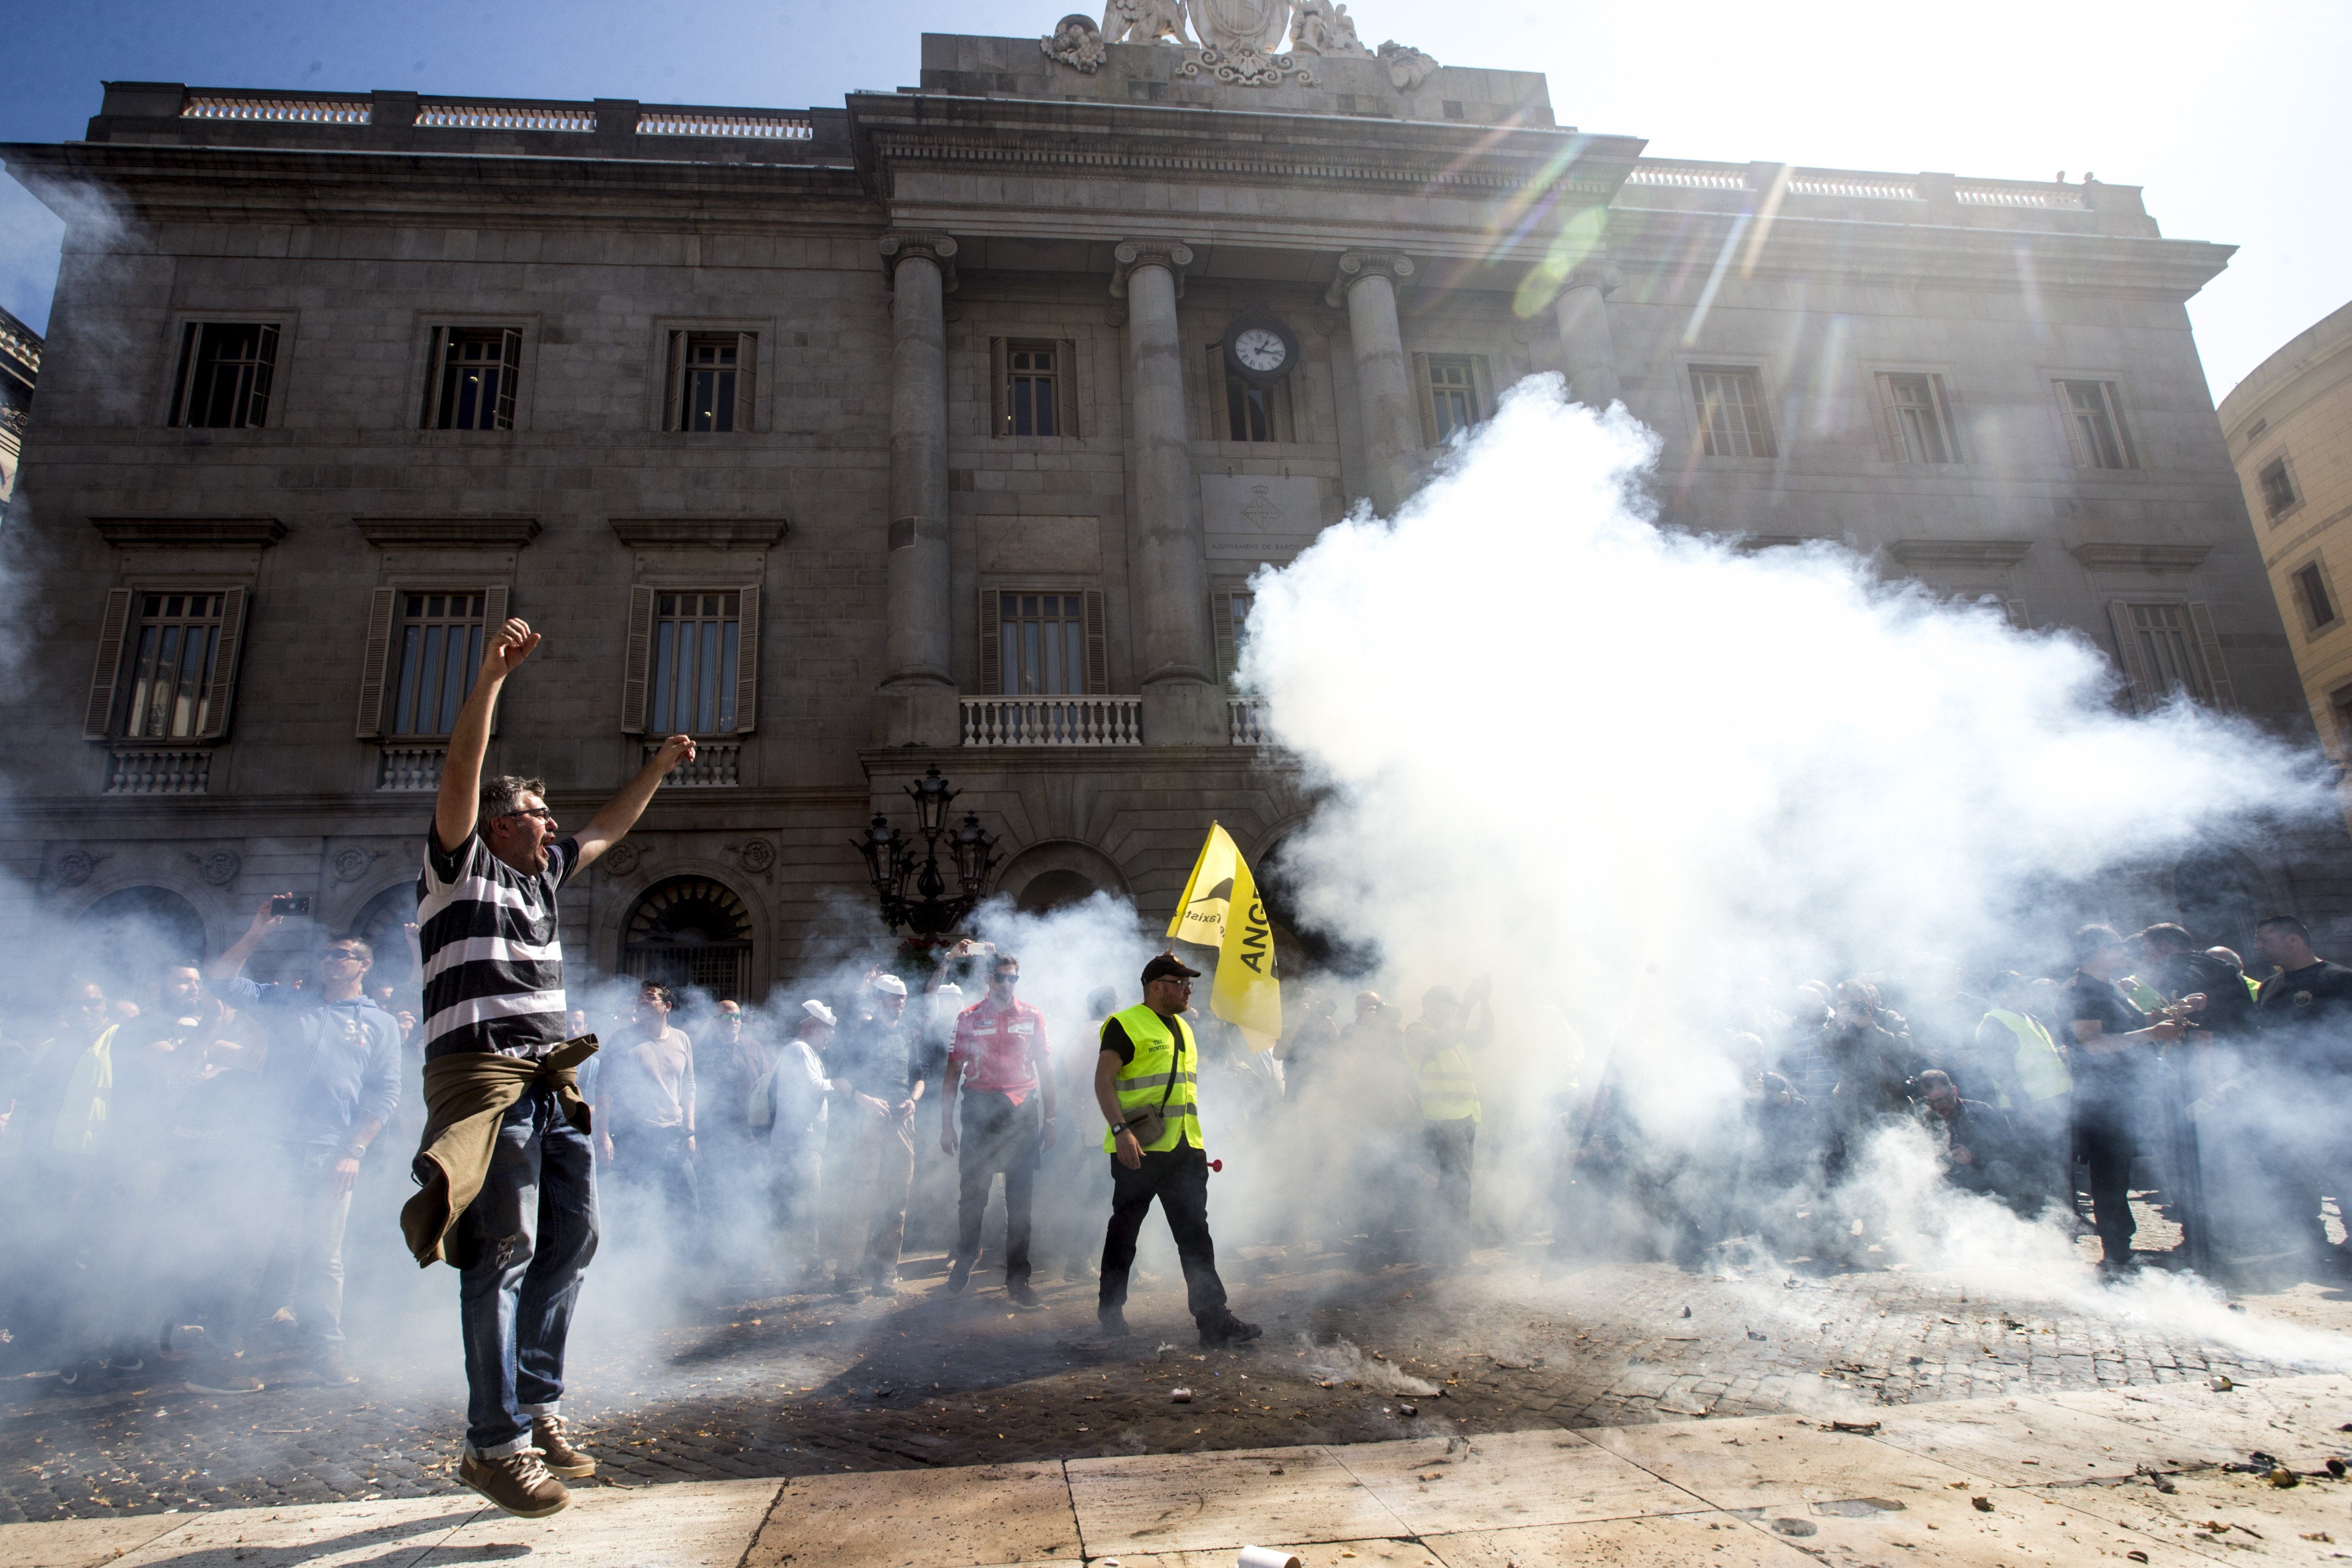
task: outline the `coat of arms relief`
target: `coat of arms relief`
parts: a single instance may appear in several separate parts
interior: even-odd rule
[[[1089,75],[1108,60],[1108,44],[1171,44],[1188,51],[1178,75],[1190,78],[1206,73],[1229,85],[1272,86],[1289,79],[1307,88],[1320,85],[1302,57],[1371,57],[1375,53],[1361,42],[1346,4],[1328,0],[1109,0],[1099,26],[1083,14],[1065,16],[1053,34],[1039,41],[1048,58]],[[1412,92],[1438,67],[1433,57],[1390,41],[1377,51],[1397,89]]]

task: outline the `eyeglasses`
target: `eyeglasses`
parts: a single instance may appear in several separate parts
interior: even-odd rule
[[[542,806],[538,808],[520,809],[499,814],[506,817],[530,817],[551,821],[554,821],[554,814],[550,808]]]
[[[355,949],[337,947],[326,950],[321,956],[321,961],[341,960],[356,963],[366,962],[365,956]]]

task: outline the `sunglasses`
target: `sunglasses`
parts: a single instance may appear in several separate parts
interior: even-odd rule
[[[362,954],[353,949],[338,947],[326,950],[321,956],[321,961],[341,960],[357,963],[366,961]]]

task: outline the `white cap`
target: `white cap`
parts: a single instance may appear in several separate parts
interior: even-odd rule
[[[872,982],[872,989],[877,993],[904,997],[908,995],[908,988],[904,981],[895,975],[884,974],[876,977]]]
[[[946,982],[938,987],[934,994],[940,996],[952,996],[961,999],[962,993],[961,987],[952,982]]]
[[[837,1024],[836,1015],[824,1001],[814,999],[803,1001],[802,1009],[808,1018],[829,1027]]]

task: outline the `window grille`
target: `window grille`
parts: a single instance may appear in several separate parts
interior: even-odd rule
[[[2121,413],[2115,382],[2091,380],[2062,380],[2056,384],[2067,413],[2069,433],[2077,463],[2084,466],[2111,470],[2131,469],[2137,465]]]
[[[1732,367],[1693,367],[1690,375],[1698,414],[1703,452],[1706,456],[1772,458],[1776,454],[1758,375],[1754,369]]]
[[[514,428],[522,334],[515,329],[436,329],[433,357],[436,372],[429,392],[425,425],[428,428],[467,431],[507,430]]]
[[[244,428],[266,424],[279,335],[278,328],[268,323],[189,323],[184,327],[169,422],[173,426],[202,428]]]

